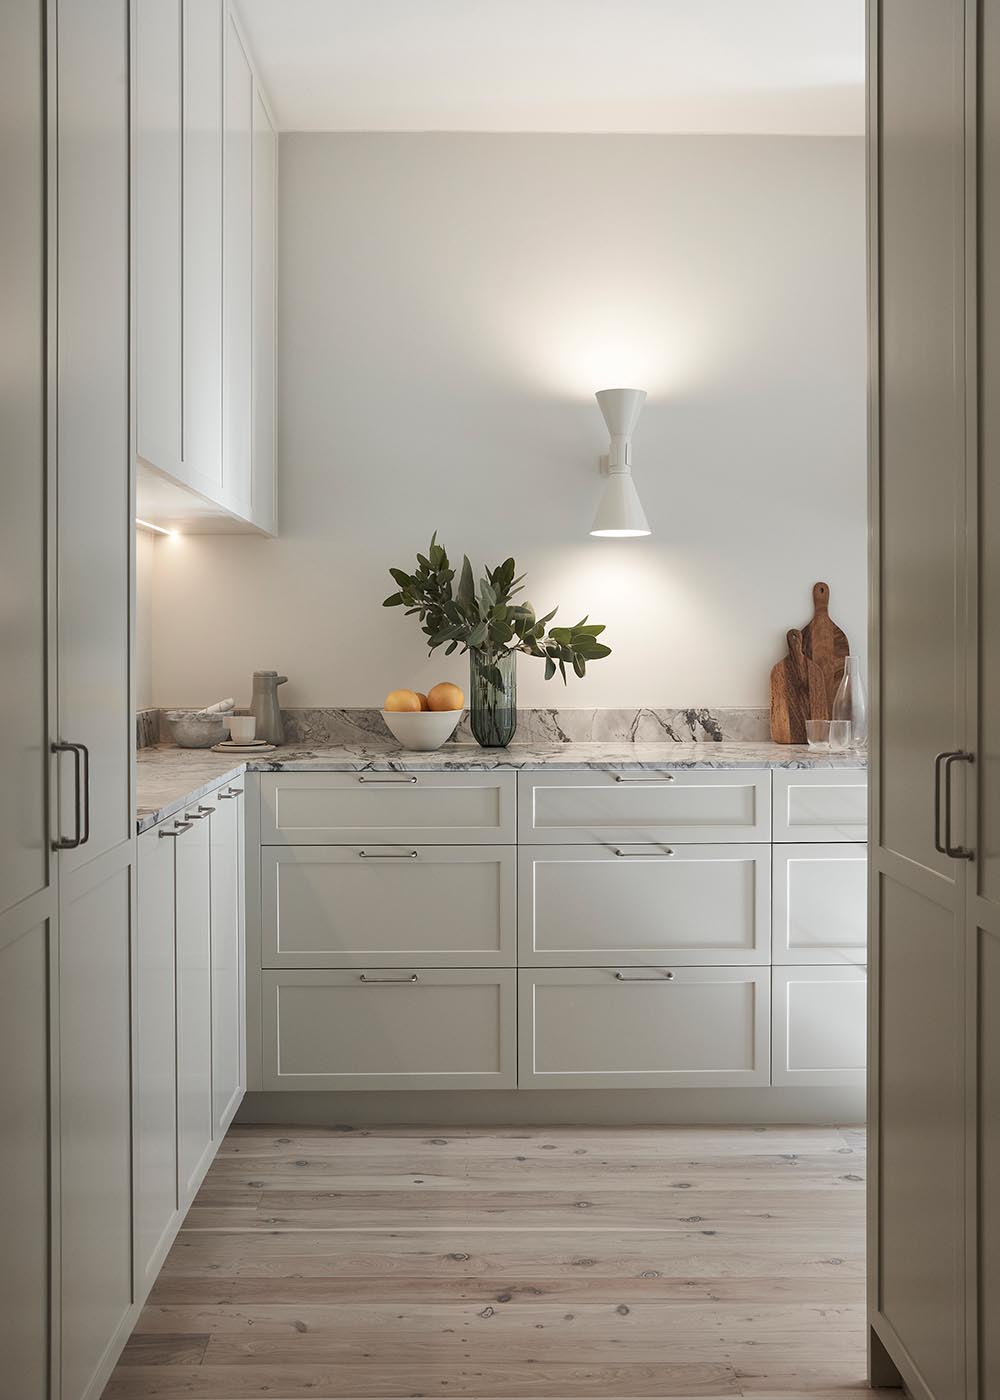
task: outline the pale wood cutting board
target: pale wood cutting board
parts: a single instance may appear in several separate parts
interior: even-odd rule
[[[826,716],[811,715],[815,718],[827,717],[832,711],[833,700],[845,669],[844,662],[850,651],[848,638],[841,628],[829,616],[830,589],[825,582],[817,582],[813,589],[814,613],[812,620],[801,630],[804,654],[819,667],[823,675],[829,706]]]
[[[804,654],[802,632],[792,628],[786,635],[790,654],[772,668],[770,678],[770,723],[772,740],[784,744],[806,744],[805,722],[807,718],[827,719],[830,713],[825,680],[819,666]]]

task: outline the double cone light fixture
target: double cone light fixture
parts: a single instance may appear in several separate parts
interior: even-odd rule
[[[651,530],[632,478],[632,435],[647,394],[641,389],[615,388],[598,391],[596,397],[610,434],[610,447],[607,462],[607,484],[590,532],[592,536],[622,538],[650,535]]]

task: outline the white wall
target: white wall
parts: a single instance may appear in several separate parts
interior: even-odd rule
[[[292,134],[280,138],[279,499],[281,539],[186,537],[156,551],[154,686],[157,703],[199,703],[229,693],[246,696],[252,669],[273,666],[289,674],[285,704],[377,705],[390,687],[465,678],[465,660],[426,657],[415,621],[379,605],[392,586],[386,567],[408,564],[435,528],[454,557],[467,550],[476,563],[515,554],[539,613],[559,602],[563,621],[602,620],[615,653],[565,692],[526,657],[519,664],[520,703],[601,706],[766,703],[769,666],[783,653],[785,628],[807,621],[813,581],[831,583],[834,615],[862,652],[866,619],[864,154],[858,138]],[[593,391],[624,383],[650,392],[635,440],[636,480],[655,533],[647,540],[597,541],[586,535],[601,486],[595,462],[607,443]]]

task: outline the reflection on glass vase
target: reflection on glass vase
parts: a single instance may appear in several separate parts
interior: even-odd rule
[[[860,658],[849,655],[845,661],[845,670],[833,702],[832,717],[834,721],[841,720],[851,721],[849,746],[856,749],[867,749],[868,734],[867,697],[860,669]]]
[[[508,651],[494,653],[474,648],[470,653],[470,722],[473,736],[482,747],[506,747],[511,741],[516,730],[516,654]]]

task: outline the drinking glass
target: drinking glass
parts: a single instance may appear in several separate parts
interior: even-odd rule
[[[845,750],[850,747],[851,739],[851,720],[836,719],[829,722],[829,749],[834,750]]]

